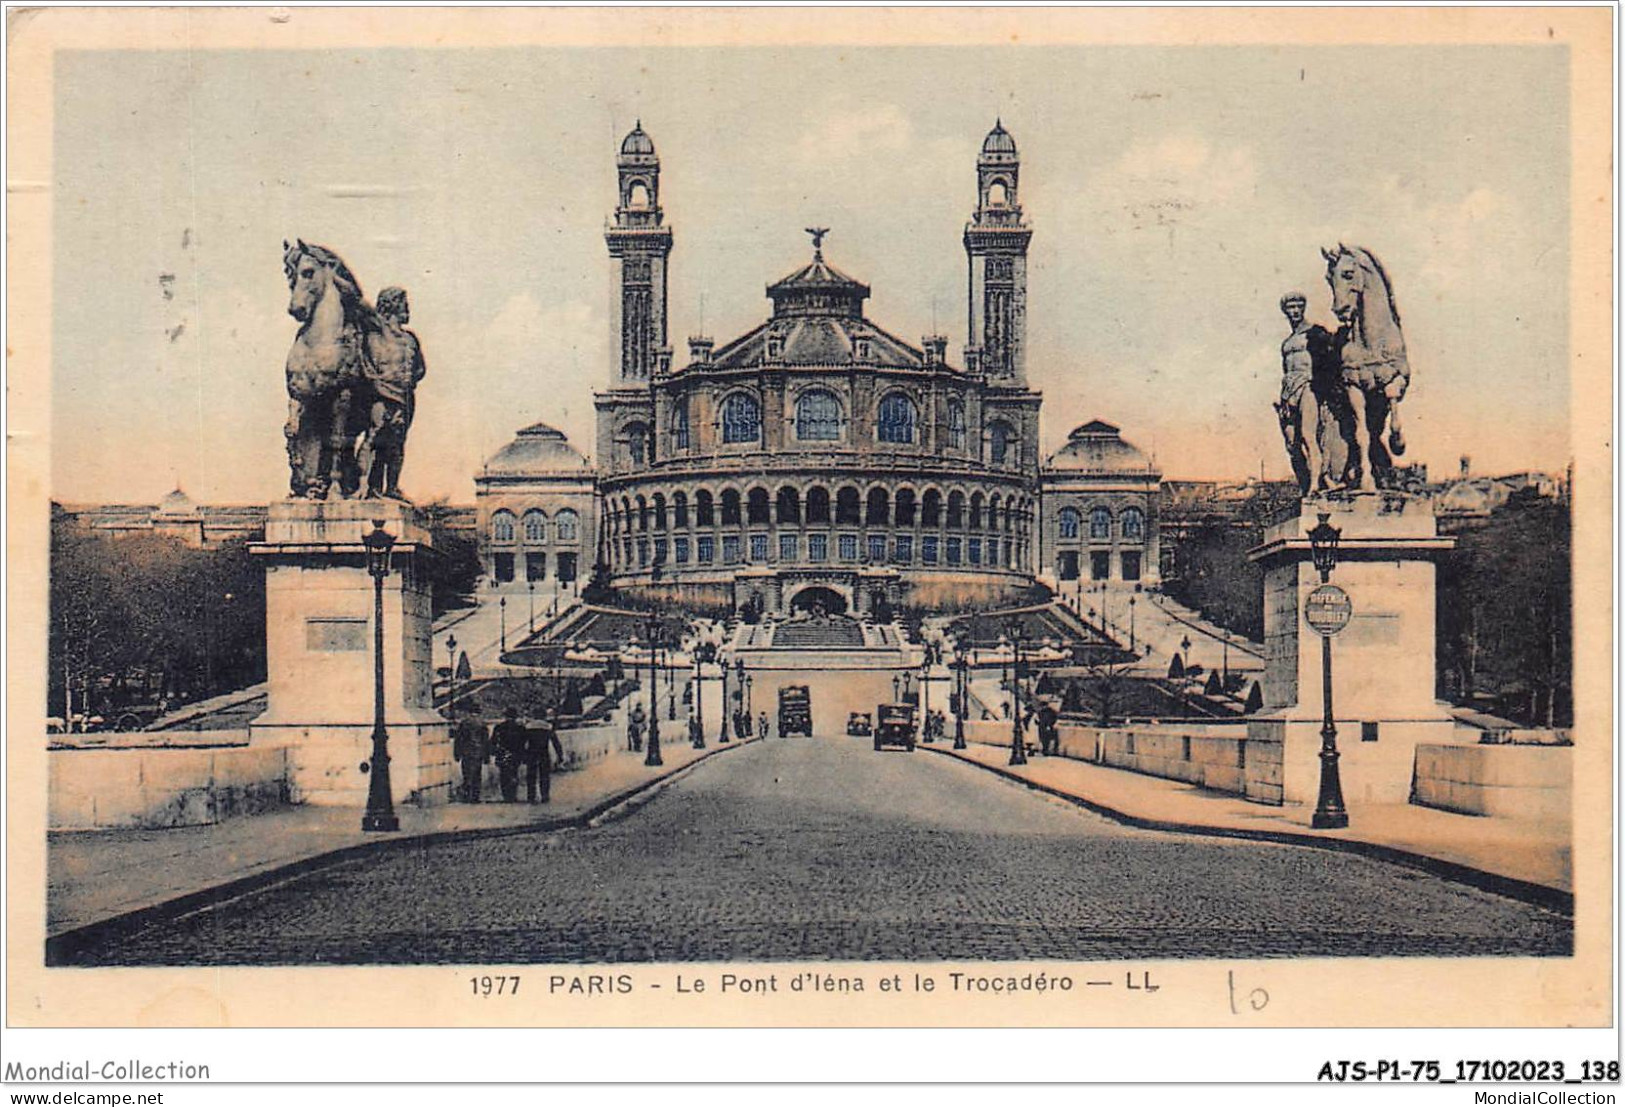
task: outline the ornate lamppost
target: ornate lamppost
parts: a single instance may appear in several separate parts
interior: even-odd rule
[[[676,641],[665,641],[666,661],[664,668],[666,680],[666,693],[668,701],[668,720],[675,722],[676,699],[675,684],[675,668],[671,663],[671,651]]]
[[[527,635],[534,634],[535,601],[534,584],[534,580],[527,577],[527,590],[529,603],[529,607],[527,629]]]
[[[374,721],[370,764],[363,766],[369,773],[368,799],[362,825],[363,832],[395,832],[400,828],[394,811],[389,770],[388,735],[385,722],[384,671],[383,583],[390,573],[390,553],[396,538],[385,531],[381,520],[373,520],[374,529],[363,537],[367,570],[374,582]]]
[[[927,644],[925,657],[922,662],[920,680],[922,691],[922,733],[924,742],[929,743],[933,742],[929,695],[930,691],[931,653],[931,645]]]
[[[657,654],[661,639],[661,628],[657,620],[651,619],[648,626],[649,670],[650,680],[648,701],[649,729],[645,765],[651,767],[664,765],[660,752],[658,707],[656,695],[657,669]]]
[[[1027,764],[1024,746],[1021,717],[1022,707],[1019,694],[1021,675],[1021,647],[1023,632],[1019,622],[1012,621],[1008,629],[1008,637],[1012,647],[1012,674],[1011,685],[1013,705],[1011,714],[1012,726],[1011,754],[1009,764],[1013,766]]]
[[[1010,639],[1005,635],[1001,635],[997,643],[1000,660],[1000,678],[999,687],[1001,694],[1009,688],[1007,672],[1010,652]]]
[[[729,743],[729,710],[728,677],[729,666],[721,651],[723,636],[719,633],[718,638],[717,660],[721,679],[719,695],[719,711],[720,723],[718,740],[720,744]]]
[[[1137,601],[1135,596],[1130,596],[1128,601],[1130,616],[1130,653],[1137,653],[1136,640],[1136,633],[1135,610]]]
[[[454,634],[448,634],[447,645],[449,658],[448,675],[448,696],[447,705],[448,711],[454,713],[456,706],[456,698],[455,689],[457,656],[456,651],[457,641]]]
[[[1318,524],[1309,531],[1313,563],[1323,583],[1311,593],[1306,606],[1306,618],[1322,638],[1323,717],[1321,730],[1322,746],[1319,754],[1321,765],[1319,793],[1311,824],[1314,829],[1334,829],[1348,827],[1348,818],[1341,787],[1333,702],[1332,637],[1346,625],[1352,611],[1347,594],[1329,581],[1336,562],[1341,530],[1329,525],[1329,514],[1320,512]]]
[[[693,693],[694,724],[691,729],[692,735],[692,745],[694,749],[706,749],[704,733],[703,711],[702,656],[701,644],[696,633],[694,649],[694,672]]]
[[[1181,668],[1188,671],[1190,664],[1189,653],[1192,643],[1188,635],[1184,635],[1181,641]]]
[[[506,596],[502,596],[499,601],[500,621],[500,653],[504,654],[507,652],[506,631]]]
[[[957,679],[956,686],[957,691],[955,729],[953,748],[957,750],[966,749],[965,731],[964,727],[968,704],[968,672],[970,647],[966,638],[962,636],[956,640],[954,648]]]

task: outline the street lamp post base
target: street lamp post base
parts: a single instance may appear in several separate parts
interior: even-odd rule
[[[1346,812],[1328,812],[1316,811],[1312,817],[1311,825],[1312,829],[1344,829],[1350,824]]]
[[[369,813],[364,815],[362,826],[363,832],[395,832],[399,830],[399,820],[393,813],[377,814]]]

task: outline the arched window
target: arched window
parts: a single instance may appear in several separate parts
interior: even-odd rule
[[[827,524],[830,520],[830,498],[827,489],[820,486],[815,486],[808,491],[806,499],[806,521],[810,524]]]
[[[670,415],[670,436],[673,450],[686,450],[690,449],[690,428],[688,403],[686,398],[675,399]]]
[[[547,525],[545,516],[540,510],[533,509],[526,511],[522,519],[522,526],[525,543],[536,544],[545,543],[547,538]]]
[[[748,495],[747,512],[747,520],[751,525],[766,524],[770,522],[769,496],[766,489],[758,487],[751,489]]]
[[[942,498],[940,492],[935,489],[928,489],[922,498],[921,515],[921,525],[925,527],[937,527],[941,525],[941,508]]]
[[[638,530],[645,532],[649,529],[650,515],[648,503],[642,495],[636,497]]]
[[[515,516],[507,510],[500,510],[491,516],[491,530],[493,542],[513,542],[515,538]]]
[[[995,531],[999,529],[1000,521],[1001,499],[999,495],[995,494],[989,498],[985,530]]]
[[[653,498],[654,524],[656,530],[665,530],[667,526],[667,514],[666,501],[664,495],[657,492]]]
[[[1111,513],[1106,507],[1095,507],[1090,513],[1089,535],[1091,539],[1102,540],[1111,538]]]
[[[628,199],[628,207],[637,210],[647,210],[650,206],[650,193],[647,185],[641,181],[634,181],[630,187]]]
[[[879,442],[907,444],[915,441],[916,408],[912,401],[904,394],[894,392],[884,397],[879,405],[877,435]]]
[[[962,529],[964,525],[965,496],[960,490],[950,491],[947,502],[947,527],[955,529]]]
[[[778,524],[799,524],[801,520],[801,510],[800,497],[797,489],[791,486],[782,486],[777,494],[776,503],[776,518]]]
[[[1132,506],[1124,509],[1121,518],[1121,530],[1123,539],[1131,541],[1143,541],[1145,537],[1145,519],[1144,512],[1140,509]]]
[[[579,541],[579,516],[573,509],[563,509],[556,513],[555,522],[556,536],[558,541],[562,543]]]
[[[841,525],[857,525],[861,522],[860,495],[857,489],[851,486],[840,488],[837,494],[836,513],[836,524]]]
[[[721,521],[723,526],[738,526],[741,522],[741,495],[736,489],[728,488],[721,493]]]
[[[949,402],[947,416],[947,422],[948,444],[950,448],[961,450],[966,446],[966,416],[964,403],[956,399]]]
[[[623,431],[624,443],[627,459],[634,465],[645,465],[648,454],[648,427],[639,421],[626,425]]]
[[[797,401],[795,407],[796,437],[803,441],[835,441],[841,438],[841,404],[833,393],[823,390],[813,390],[802,395]]]
[[[689,526],[689,506],[687,494],[681,491],[674,492],[672,504],[674,517],[674,526],[680,528]]]
[[[984,497],[980,491],[973,493],[970,502],[969,529],[979,530],[982,526]]]
[[[754,397],[745,393],[734,393],[726,398],[722,406],[721,415],[724,444],[759,442],[761,429],[760,406]]]
[[[1007,206],[1008,202],[1007,184],[1000,180],[994,180],[988,188],[987,201],[989,207],[1000,208]]]
[[[901,527],[911,527],[915,525],[916,519],[916,493],[911,489],[904,488],[898,491],[896,495],[895,512],[895,523]]]
[[[1014,433],[1009,424],[1001,420],[995,420],[989,424],[988,430],[989,452],[989,463],[998,466],[1007,464]]]
[[[889,495],[885,488],[879,486],[870,489],[867,499],[866,523],[870,525],[883,526],[889,524]]]
[[[1081,522],[1081,513],[1073,507],[1063,507],[1059,513],[1059,538],[1064,539],[1075,539],[1079,537]]]
[[[701,489],[695,493],[695,503],[696,525],[700,527],[710,527],[715,525],[714,505],[713,496],[709,490]]]

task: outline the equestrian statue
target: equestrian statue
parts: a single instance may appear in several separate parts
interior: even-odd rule
[[[1367,249],[1339,245],[1336,251],[1321,250],[1327,262],[1326,278],[1332,292],[1333,310],[1341,325],[1338,333],[1342,381],[1351,413],[1352,436],[1348,441],[1358,468],[1358,491],[1371,492],[1391,483],[1394,457],[1406,452],[1398,408],[1409,386],[1411,372],[1390,282],[1380,262]]]
[[[416,385],[424,375],[424,361],[416,336],[403,325],[410,319],[405,291],[394,287],[380,292],[378,309],[368,303],[354,274],[334,251],[301,241],[284,245],[284,267],[291,294],[287,312],[300,324],[286,361],[286,382],[290,403],[285,429],[290,469],[290,494],[295,497],[323,500],[336,488],[344,499],[356,496],[401,498],[399,475],[404,458],[406,435],[412,421]]]
[[[1279,304],[1291,330],[1281,346],[1282,391],[1275,405],[1291,465],[1304,496],[1340,491],[1372,492],[1395,484],[1393,457],[1405,453],[1398,408],[1409,386],[1410,368],[1390,285],[1381,264],[1367,249],[1340,245],[1335,251],[1323,249],[1334,310],[1340,324],[1335,332],[1305,320],[1306,298],[1296,291],[1283,296]]]

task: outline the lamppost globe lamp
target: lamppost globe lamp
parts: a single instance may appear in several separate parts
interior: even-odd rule
[[[1311,549],[1313,563],[1323,583],[1328,581],[1331,573],[1336,565],[1341,533],[1340,529],[1330,525],[1330,517],[1328,513],[1318,513],[1319,521],[1308,533]]]
[[[400,828],[394,811],[389,769],[388,738],[385,720],[384,672],[383,584],[390,572],[390,554],[396,538],[383,529],[383,520],[373,520],[373,530],[362,537],[367,571],[374,584],[374,719],[371,761],[363,767],[369,774],[368,798],[362,825],[363,832],[393,832]]]
[[[1021,682],[1021,648],[1024,635],[1020,622],[1012,621],[1008,629],[1008,639],[1012,647],[1011,672],[1010,682],[1012,705],[1011,715],[1012,731],[1010,765],[1027,765],[1027,759],[1025,754],[1022,721]]]
[[[962,636],[955,641],[954,648],[957,680],[956,691],[955,734],[953,748],[957,750],[966,749],[964,726],[965,719],[968,708],[968,670],[970,650],[970,644],[967,637]]]

